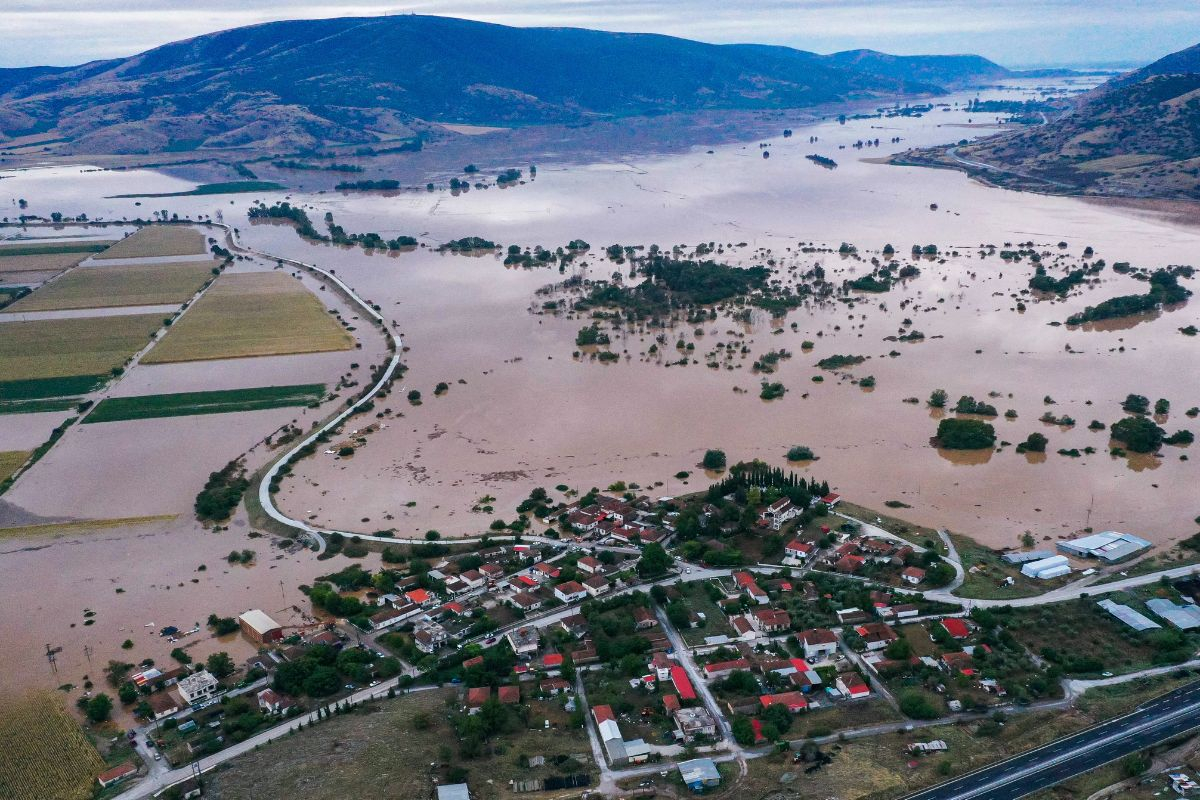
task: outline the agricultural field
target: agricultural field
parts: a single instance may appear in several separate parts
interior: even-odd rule
[[[12,800],[44,800],[49,797],[58,800],[85,800],[92,797],[95,777],[106,768],[104,762],[94,746],[67,712],[58,698],[49,693],[38,693],[14,702],[6,702],[4,713],[0,715],[0,750],[4,755],[0,760],[0,796]]]
[[[94,375],[78,375],[58,377],[0,381],[0,404],[7,402],[24,402],[50,398],[85,394],[97,388],[108,376],[96,374]]]
[[[71,242],[35,242],[29,241],[16,244],[10,244],[0,245],[0,258],[59,255],[68,255],[77,256],[76,261],[81,260],[88,255],[101,253],[116,242],[109,240],[100,241],[94,240]]]
[[[321,722],[294,735],[264,746],[210,772],[205,797],[218,800],[264,796],[305,798],[309,800],[340,800],[347,797],[423,798],[433,796],[433,778],[447,779],[442,764],[464,770],[473,797],[483,800],[547,796],[543,794],[515,795],[508,784],[510,779],[528,779],[572,772],[595,772],[586,733],[581,728],[543,727],[546,719],[554,727],[567,719],[563,712],[551,703],[531,702],[527,728],[499,736],[478,758],[460,758],[457,738],[447,719],[448,707],[458,708],[457,691],[437,689],[372,703]],[[540,767],[521,766],[522,757],[544,756],[546,764]],[[570,756],[581,755],[587,760],[580,766]]]
[[[0,399],[21,399],[7,396],[6,388],[11,381],[27,385],[31,379],[67,378],[82,385],[85,376],[97,376],[118,367],[147,344],[150,338],[162,325],[162,315],[144,314],[31,321],[0,322],[0,372],[7,380],[0,384]],[[44,393],[37,396],[46,397],[57,395]]]
[[[306,406],[320,401],[326,392],[323,384],[306,384],[293,386],[277,386],[203,392],[108,398],[102,401],[85,419],[85,424],[151,418],[226,413],[296,406]]]
[[[11,476],[28,459],[30,452],[26,451],[0,451],[0,482]]]
[[[26,280],[32,275],[43,273],[56,273],[76,265],[88,255],[83,253],[34,254],[28,255],[5,255],[0,252],[0,277],[7,281]]]
[[[207,249],[205,236],[201,232],[189,227],[173,225],[156,225],[143,227],[133,234],[117,242],[102,253],[95,255],[95,259],[140,258],[160,256],[175,256],[198,255],[205,253]]]
[[[78,268],[47,284],[5,309],[5,313],[150,305],[183,304],[212,276],[216,262],[180,263],[123,265]]]
[[[224,274],[174,325],[168,334],[141,360],[145,365],[191,361],[346,350],[353,347],[354,339],[326,309],[322,303],[298,281],[281,272]]]

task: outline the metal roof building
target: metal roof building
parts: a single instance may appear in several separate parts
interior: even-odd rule
[[[1066,556],[1055,555],[1049,557],[1029,562],[1023,565],[1021,569],[1022,574],[1034,578],[1046,579],[1063,575],[1071,571]]]
[[[460,784],[444,785],[437,787],[437,800],[470,800],[468,785],[464,783]]]
[[[704,788],[717,786],[720,782],[720,774],[714,761],[710,758],[699,758],[681,762],[677,765],[683,782],[694,792],[703,791]]]
[[[1164,619],[1172,625],[1181,630],[1188,630],[1200,627],[1200,608],[1193,605],[1177,605],[1169,600],[1161,598],[1156,598],[1146,602],[1147,608],[1158,616]]]
[[[1133,535],[1112,531],[1108,531],[1071,540],[1064,540],[1057,543],[1058,550],[1078,557],[1093,557],[1111,563],[1122,560],[1152,546],[1151,542]]]
[[[1110,600],[1100,600],[1097,605],[1125,624],[1138,631],[1157,629],[1162,628],[1159,624],[1129,606],[1118,604]]]
[[[1017,551],[1005,553],[1001,556],[1002,560],[1010,564],[1023,564],[1028,562],[1041,560],[1053,556],[1054,552],[1043,550],[1035,550],[1031,551]]]

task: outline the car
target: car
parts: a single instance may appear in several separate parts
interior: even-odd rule
[[[375,687],[379,685],[379,681],[375,680],[370,683],[369,686],[371,688]]]
[[[483,641],[486,646],[491,646],[497,643],[497,637],[489,637]]]
[[[348,690],[353,690],[356,688],[354,684],[349,684],[349,683],[345,685],[345,689]]]
[[[1114,676],[1114,673],[1113,673],[1109,671],[1104,671],[1106,672],[1102,672],[1102,677],[1106,678],[1110,678]]]
[[[690,574],[692,570],[691,569],[690,567],[686,568],[685,569],[685,574]]]
[[[161,753],[156,750],[154,754],[154,760],[159,761],[162,757]]]

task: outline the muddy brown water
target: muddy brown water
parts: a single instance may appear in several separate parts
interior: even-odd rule
[[[395,195],[293,195],[318,223],[327,210],[348,230],[415,235],[429,245],[472,234],[506,244],[559,246],[580,237],[594,246],[581,269],[594,278],[629,269],[602,260],[604,245],[746,243],[721,257],[746,264],[767,247],[784,267],[822,263],[834,280],[866,274],[866,264],[832,254],[796,255],[799,242],[854,243],[867,257],[890,241],[903,257],[915,242],[960,250],[943,264],[923,260],[921,275],[883,295],[793,311],[780,326],[759,312],[744,326],[721,317],[696,338],[689,325],[668,332],[668,358],[677,334],[696,342],[697,365],[667,367],[643,356],[652,339],[637,332],[615,339],[612,348],[631,355],[612,366],[571,358],[581,321],[533,313],[540,287],[563,278],[557,271],[504,268],[498,256],[467,258],[419,250],[393,256],[305,243],[288,226],[248,224],[244,209],[257,198],[273,203],[288,193],[147,200],[142,208],[108,196],[137,189],[176,191],[182,182],[144,173],[82,173],[69,167],[21,173],[10,184],[40,214],[68,205],[111,219],[160,207],[189,216],[222,214],[256,248],[333,268],[403,332],[409,371],[382,405],[397,413],[349,460],[320,454],[303,464],[278,498],[286,512],[331,526],[366,531],[476,533],[497,516],[511,520],[515,504],[537,486],[603,487],[616,480],[634,481],[663,497],[708,485],[696,465],[706,447],[722,447],[732,460],[759,457],[782,466],[789,445],[810,445],[821,458],[802,467],[864,506],[902,499],[914,521],[950,527],[995,547],[1015,545],[1026,529],[1041,539],[1091,527],[1126,530],[1163,544],[1194,532],[1196,468],[1188,448],[1164,447],[1162,457],[1111,458],[1106,434],[1087,431],[1088,422],[1120,419],[1119,400],[1133,392],[1173,402],[1166,430],[1197,427],[1182,411],[1200,403],[1196,341],[1176,329],[1198,322],[1198,301],[1145,319],[1082,330],[1049,325],[1103,298],[1141,291],[1145,285],[1105,269],[1097,286],[1083,287],[1065,302],[1027,299],[1023,314],[1010,295],[1024,287],[1034,267],[977,256],[977,245],[1031,241],[1055,253],[1063,240],[1075,263],[1089,244],[1100,258],[1148,267],[1195,263],[1200,236],[1183,212],[1010,192],[982,186],[957,173],[867,163],[894,150],[972,137],[966,112],[953,109],[910,118],[829,121],[771,141],[767,160],[756,144],[699,147],[679,156],[632,154],[620,163],[564,167],[541,163],[535,180],[513,188]],[[181,521],[153,542],[134,529],[106,533],[75,545],[0,554],[5,606],[30,606],[34,585],[77,586],[9,629],[16,653],[40,652],[48,629],[66,641],[82,608],[100,604],[98,586],[135,554],[124,588],[171,582],[171,591],[142,590],[125,626],[261,607],[272,611],[283,578],[285,593],[328,568],[302,553],[279,565],[189,584],[194,561],[214,563],[243,533],[208,535]],[[1001,438],[1016,443],[1038,430],[1051,440],[1045,459],[1003,452],[949,453],[930,446],[938,414],[903,401],[940,387],[1018,411],[1018,419],[993,421]],[[771,376],[789,389],[780,401],[760,401],[753,358],[784,347],[795,354]],[[816,360],[837,353],[871,356],[845,374],[877,379],[871,392],[814,367]],[[740,369],[709,371],[702,356],[718,341],[750,347]],[[921,343],[890,342],[906,316],[928,337]],[[1036,420],[1046,410],[1078,421],[1069,431]],[[494,516],[470,511],[482,495],[496,496]],[[821,169],[803,157],[811,152],[834,158],[838,169]],[[44,657],[22,655],[16,665],[45,672]],[[1099,452],[1075,460],[1054,451],[1090,446]],[[178,371],[180,387],[195,388],[198,374],[189,368]],[[413,387],[424,394],[419,408],[403,400]],[[1027,97],[1021,90],[995,90],[982,96]],[[879,148],[849,147],[867,137],[882,140]],[[271,362],[271,379],[287,374],[286,363]],[[164,597],[180,605],[148,613]],[[444,397],[432,396],[439,380],[451,385]]]

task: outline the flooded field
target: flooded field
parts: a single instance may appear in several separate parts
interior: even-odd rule
[[[1125,530],[1162,544],[1195,533],[1197,465],[1187,448],[1164,446],[1161,457],[1110,457],[1107,432],[1087,430],[1089,421],[1116,422],[1127,393],[1169,399],[1172,411],[1160,424],[1169,432],[1197,427],[1184,411],[1200,404],[1196,340],[1178,329],[1200,322],[1200,300],[1146,317],[1079,328],[1051,325],[1105,298],[1144,291],[1145,284],[1110,269],[1118,261],[1149,268],[1195,263],[1200,232],[1181,211],[1015,193],[975,184],[958,173],[877,164],[889,152],[993,132],[962,109],[964,94],[922,115],[830,120],[766,142],[697,148],[676,156],[630,153],[621,161],[579,167],[539,163],[536,178],[506,189],[365,194],[273,194],[160,198],[145,202],[191,218],[225,219],[252,248],[333,269],[403,333],[408,371],[385,403],[394,412],[350,459],[317,453],[286,480],[278,502],[290,515],[345,530],[476,534],[539,486],[603,487],[622,479],[660,497],[704,487],[710,478],[696,467],[705,448],[724,448],[732,461],[758,457],[783,466],[789,446],[809,445],[820,459],[800,467],[864,506],[900,499],[913,521],[950,527],[995,547],[1015,545],[1023,532],[1052,537],[1084,528]],[[149,494],[136,513],[179,513],[179,519],[150,533],[136,526],[42,546],[9,541],[0,559],[0,603],[26,605],[40,575],[86,591],[48,598],[19,625],[19,666],[37,662],[42,640],[83,644],[67,623],[106,594],[126,627],[260,606],[269,611],[300,600],[294,586],[326,571],[305,552],[245,571],[214,562],[234,547],[268,551],[266,539],[247,545],[245,529],[210,535],[188,521],[196,480],[219,465],[208,458],[155,481],[137,476],[129,490]],[[724,246],[719,261],[773,265],[783,277],[821,265],[832,283],[865,275],[886,243],[906,262],[912,245],[936,244],[946,258],[920,260],[920,275],[854,302],[810,303],[775,321],[765,311],[670,329],[653,356],[654,333],[636,328],[614,337],[615,364],[574,357],[576,334],[591,320],[543,313],[541,288],[573,276],[599,280],[629,269],[604,257],[609,244],[693,248],[701,242]],[[248,205],[285,199],[306,206],[316,226],[327,211],[348,231],[413,236],[429,246],[466,236],[553,249],[582,238],[592,249],[564,271],[505,267],[499,253],[474,257],[435,253],[430,246],[394,255],[307,243],[288,225],[249,223]],[[120,194],[187,190],[187,182],[142,172],[92,172],[59,167],[18,173],[4,182],[4,191],[29,198],[30,214],[75,209],[109,220],[149,214]],[[351,359],[376,364],[377,351],[219,362],[216,373],[194,364],[134,368],[115,393],[164,392],[336,379]],[[938,451],[930,443],[940,416],[923,402],[937,388],[994,404],[998,438],[1014,443],[1037,431],[1050,438],[1046,456]],[[1104,259],[1108,267],[1062,302],[1023,295],[1035,265],[980,256],[981,248],[1014,249],[1022,241],[1065,257],[1060,266]],[[133,434],[91,443],[114,423],[65,437],[61,479],[86,480],[85,460],[102,444],[122,459],[139,446]],[[293,409],[247,415],[216,439],[245,449],[300,412]],[[761,401],[753,360],[780,348],[792,353],[770,377],[788,389],[780,400]],[[146,445],[163,454],[203,451],[204,423],[184,432],[159,419],[164,440]],[[51,498],[19,483],[7,499],[53,517]],[[866,356],[867,361],[834,374],[815,365],[835,354]],[[717,342],[735,347],[728,369],[704,366]],[[676,367],[678,338],[694,344],[695,363]],[[1077,420],[1070,429],[1037,421],[1047,411]],[[478,497],[495,495],[495,515],[471,513]],[[985,97],[1027,97],[1027,88],[979,93]],[[836,253],[842,241],[855,245],[862,260]],[[825,170],[804,156],[833,158],[838,168]],[[835,252],[800,252],[802,243],[817,243]],[[96,509],[118,516],[97,490]],[[419,407],[403,400],[413,388],[423,393]],[[916,329],[924,341],[889,340]],[[193,577],[194,563],[208,562],[210,573]],[[1057,449],[1097,450],[1073,459]],[[112,574],[128,594],[111,596]],[[177,468],[155,456],[158,471]],[[107,644],[122,631],[105,627]]]

